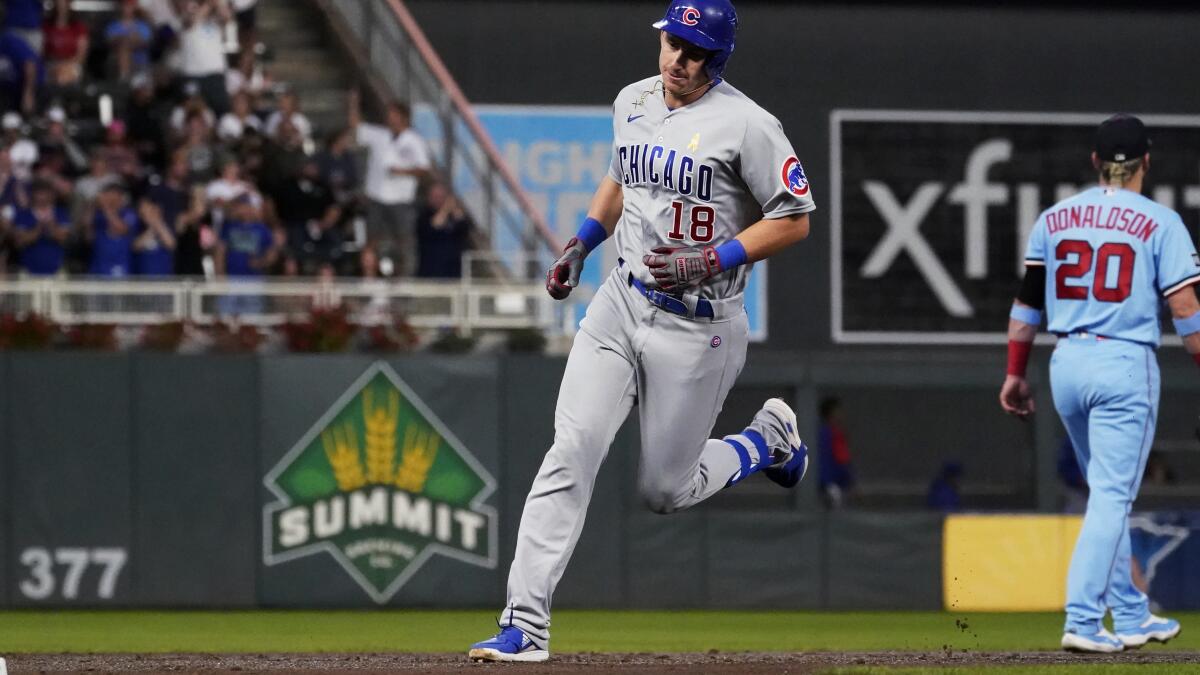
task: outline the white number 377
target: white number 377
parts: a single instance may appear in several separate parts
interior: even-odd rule
[[[126,549],[120,548],[57,548],[52,550],[39,547],[30,547],[21,552],[20,562],[27,567],[28,575],[18,586],[25,597],[34,600],[44,600],[50,598],[59,586],[55,570],[55,564],[66,567],[61,576],[61,596],[65,599],[74,599],[78,597],[82,579],[89,564],[102,567],[96,595],[102,599],[109,599],[113,597],[118,579],[127,559]]]

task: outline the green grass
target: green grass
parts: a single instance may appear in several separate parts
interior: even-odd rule
[[[0,611],[0,654],[43,652],[333,652],[344,651],[457,652],[494,632],[494,615],[487,611],[182,611]],[[563,611],[555,612],[553,650],[557,652],[598,651],[602,652],[769,651],[813,651],[936,650],[1017,651],[1057,649],[1062,620],[1060,614],[955,614],[930,612],[852,613],[841,612]],[[1186,634],[1162,649],[1197,650],[1197,645]],[[1200,613],[1175,615],[1185,623],[1200,624]]]

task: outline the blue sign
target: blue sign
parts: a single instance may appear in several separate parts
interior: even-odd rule
[[[536,207],[544,214],[549,225],[564,242],[573,235],[586,215],[589,203],[599,183],[607,174],[611,159],[612,137],[611,110],[604,107],[498,106],[481,105],[476,107],[479,118]],[[760,262],[754,265],[745,296],[752,341],[763,341],[767,336],[766,263]],[[594,252],[585,266],[581,283],[595,290],[616,263],[614,246],[600,246],[600,260]]]

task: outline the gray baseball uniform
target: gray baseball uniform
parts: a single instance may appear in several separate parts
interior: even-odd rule
[[[543,648],[548,648],[550,599],[581,532],[595,477],[615,435],[634,405],[638,404],[641,426],[640,493],[651,511],[668,513],[692,506],[748,474],[734,447],[741,435],[710,440],[713,423],[744,364],[749,330],[742,299],[750,264],[714,276],[685,294],[655,304],[637,287],[653,280],[641,258],[655,246],[718,246],[757,221],[804,213],[815,209],[805,175],[778,121],[725,81],[718,83],[697,101],[673,111],[666,106],[659,75],[625,87],[614,103],[614,145],[609,177],[623,186],[623,214],[614,232],[620,260],[591,303],[568,358],[555,413],[555,439],[535,479],[522,516],[501,624],[517,626]]]

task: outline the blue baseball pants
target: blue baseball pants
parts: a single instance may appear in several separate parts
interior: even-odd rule
[[[1060,339],[1051,360],[1051,381],[1054,404],[1066,428],[1090,490],[1086,512],[1068,572],[1065,629],[1089,635],[1100,628],[1107,610],[1112,612],[1115,631],[1135,628],[1149,617],[1148,598],[1132,584],[1128,515],[1135,500],[1153,439],[1160,393],[1160,375],[1153,348],[1146,345],[1088,335],[1074,335]]]

